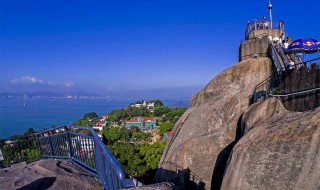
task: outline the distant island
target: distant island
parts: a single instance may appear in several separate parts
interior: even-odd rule
[[[6,92],[0,93],[0,99],[4,100],[7,99],[50,99],[113,99],[113,98],[109,96],[105,96],[92,94],[77,94],[79,95],[71,94],[64,94],[48,92],[44,92],[40,91],[40,92],[18,93],[4,93]]]

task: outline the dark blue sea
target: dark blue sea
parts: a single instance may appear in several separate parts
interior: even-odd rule
[[[12,100],[8,99],[0,100],[0,138],[5,139],[9,138],[14,135],[21,134],[30,128],[34,128],[35,131],[45,128],[49,128],[53,126],[58,126],[67,124],[71,124],[83,117],[83,115],[89,112],[96,112],[100,116],[110,113],[112,110],[117,109],[124,108],[134,101],[124,100],[119,101],[103,99],[16,99]],[[176,100],[169,101],[164,101],[165,105],[172,106],[179,101]]]

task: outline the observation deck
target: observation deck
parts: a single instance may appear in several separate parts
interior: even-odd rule
[[[279,39],[282,34],[285,34],[284,23],[283,21],[274,21],[266,20],[264,21],[257,21],[249,22],[245,30],[245,39],[241,41],[240,47],[239,50],[239,61],[241,61],[254,57],[267,57],[269,48],[268,48],[270,43],[273,39],[277,38]]]
[[[248,40],[252,39],[266,35],[270,36],[277,37],[281,36],[282,33],[284,33],[284,22],[282,21],[272,21],[269,20],[265,21],[256,21],[250,22],[247,24],[247,28],[245,30],[245,39]]]

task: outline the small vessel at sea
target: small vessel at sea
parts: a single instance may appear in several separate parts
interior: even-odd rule
[[[24,103],[23,106],[26,106],[28,104]]]

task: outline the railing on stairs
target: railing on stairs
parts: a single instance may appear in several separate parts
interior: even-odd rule
[[[286,97],[297,94],[304,94],[319,91],[319,86],[310,89],[306,87],[305,88],[298,91],[292,91],[288,93],[284,90],[287,88],[285,81],[286,77],[294,70],[302,71],[300,70],[303,69],[303,68],[309,70],[314,66],[311,65],[315,64],[317,68],[320,60],[320,58],[316,58],[308,61],[297,63],[295,63],[292,67],[288,68],[285,70],[281,70],[277,72],[260,83],[255,87],[251,100],[250,104],[252,104],[258,102],[267,98],[271,96],[282,97]],[[314,78],[313,79],[318,81],[318,79]]]
[[[285,66],[286,68],[287,66],[290,62],[288,58],[288,54],[285,54],[285,52],[283,48],[281,47],[279,47],[278,51],[279,49],[279,53],[283,62]]]
[[[272,59],[274,64],[277,71],[277,72],[284,71],[285,69],[285,65],[280,58],[279,54],[278,54],[276,49],[271,44],[270,46],[270,55]]]
[[[260,100],[263,99],[263,100],[269,97],[270,92],[276,88],[279,84],[279,80],[283,77],[283,73],[286,71],[286,67],[289,62],[288,55],[286,55],[282,47],[279,47],[278,50],[270,44],[269,49],[270,56],[276,69],[276,73],[273,75],[269,77],[257,85],[254,90],[251,102],[255,103]],[[300,62],[295,62],[296,68],[300,67]]]
[[[275,88],[278,86],[278,79],[279,75],[272,75],[257,85],[254,90],[251,103],[255,103],[259,101],[264,100],[269,97],[269,93]],[[282,72],[281,70],[280,72]]]
[[[0,144],[0,153],[2,152],[3,160],[0,155],[0,167],[5,167],[14,163],[25,161],[30,162],[41,159],[65,159],[71,161],[86,171],[97,177],[101,182],[104,188],[110,190],[136,186],[133,181],[125,172],[122,166],[119,162],[103,143],[94,130],[90,127],[72,126],[60,126],[37,134],[26,140]],[[82,134],[81,132],[85,132],[87,134]]]

